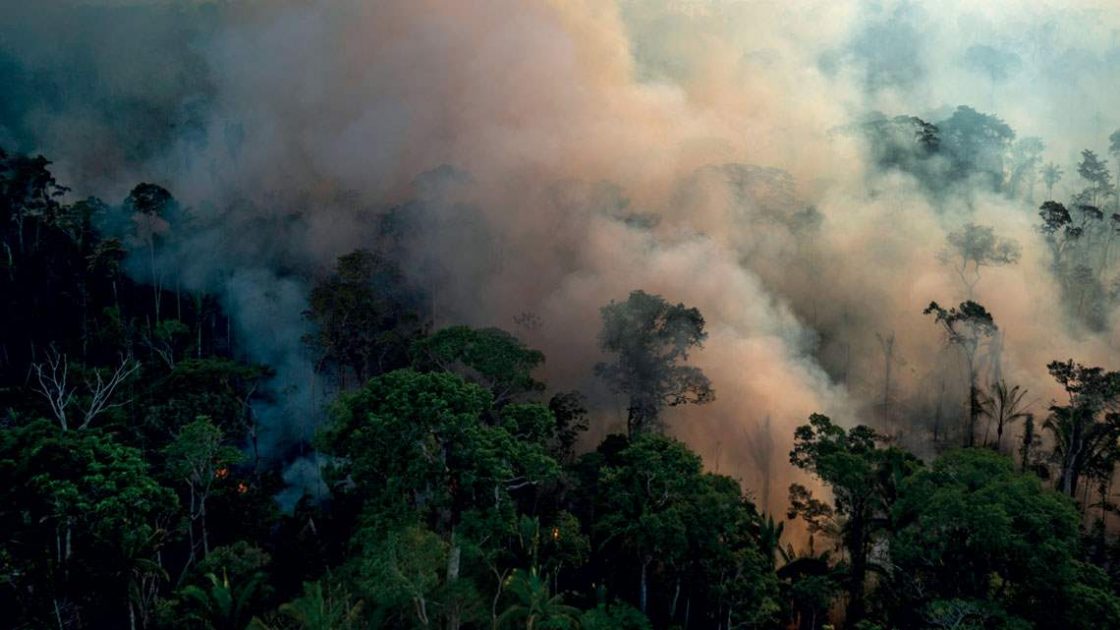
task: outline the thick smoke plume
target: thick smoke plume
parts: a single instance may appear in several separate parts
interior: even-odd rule
[[[915,176],[879,168],[855,126],[879,113],[943,120],[960,104],[1002,117],[1020,135],[1044,138],[1046,160],[1072,165],[1082,147],[1097,149],[1120,123],[1113,86],[1120,84],[1120,8],[1112,2],[940,2],[664,0],[305,1],[160,3],[136,0],[36,3],[6,0],[0,14],[0,73],[9,89],[0,105],[0,143],[54,157],[61,181],[118,200],[139,180],[164,184],[190,209],[191,229],[176,238],[163,263],[184,287],[222,295],[250,358],[276,367],[276,405],[263,410],[267,445],[278,450],[309,437],[324,403],[301,340],[308,287],[343,253],[377,244],[378,218],[395,206],[406,215],[405,269],[432,294],[436,324],[494,325],[510,329],[549,357],[542,376],[556,389],[581,388],[596,407],[592,439],[625,426],[624,405],[593,379],[600,306],[639,288],[701,309],[711,336],[694,360],[712,380],[719,400],[708,407],[670,412],[669,429],[702,451],[710,468],[737,476],[779,511],[791,473],[785,463],[794,427],[816,410],[847,423],[872,422],[922,452],[934,414],[960,419],[964,392],[959,360],[921,309],[932,300],[953,304],[967,297],[961,282],[940,259],[948,234],[969,222],[988,225],[1023,248],[1018,264],[984,268],[973,297],[993,313],[1002,331],[1001,350],[984,368],[1028,388],[1040,414],[1055,393],[1044,364],[1065,357],[1116,368],[1120,315],[1096,332],[1072,320],[1063,308],[1033,205],[969,184],[935,196]],[[305,460],[289,472],[292,484],[315,476]],[[1056,192],[1070,194],[1075,176],[1069,173]],[[540,325],[518,326],[524,312]]]

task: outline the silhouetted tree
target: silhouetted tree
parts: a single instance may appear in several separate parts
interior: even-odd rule
[[[947,342],[959,349],[966,363],[969,388],[967,407],[968,426],[965,441],[965,446],[973,446],[975,442],[976,421],[982,410],[978,383],[977,364],[978,351],[985,340],[990,339],[998,329],[992,317],[983,306],[972,301],[966,301],[955,307],[944,309],[933,301],[922,313],[934,316],[936,323],[940,324],[945,332]]]
[[[603,327],[599,339],[603,351],[617,355],[613,362],[596,364],[595,373],[606,381],[613,391],[626,395],[629,401],[627,427],[631,436],[657,427],[660,412],[664,407],[685,404],[704,404],[714,400],[715,394],[710,382],[699,368],[683,365],[692,349],[700,347],[706,336],[703,317],[697,309],[668,303],[661,297],[634,290],[626,302],[609,304],[601,309]]]

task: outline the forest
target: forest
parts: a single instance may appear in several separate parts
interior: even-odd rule
[[[770,7],[641,1],[524,8],[493,0],[493,12],[446,6],[448,21],[405,3],[200,3],[189,8],[124,1],[35,10],[0,7],[0,63],[0,626],[13,628],[392,629],[1071,629],[1120,628],[1120,506],[1113,485],[1120,462],[1120,120],[1103,116],[1065,128],[1017,101],[1021,82],[1083,63],[1096,69],[1077,88],[1095,95],[1120,68],[1116,33],[1096,67],[1085,48],[1041,55],[1066,43],[1062,22],[1116,24],[1117,12],[1043,14],[1044,43],[969,44],[953,59],[973,99],[949,106],[916,84],[950,82],[922,64],[944,40],[911,49],[926,13],[910,4],[862,7],[851,29],[810,55],[813,77],[785,85],[809,40],[782,48],[804,17]],[[723,55],[744,81],[770,84],[740,101],[702,60]],[[765,50],[721,47],[761,18],[780,32]],[[819,100],[852,88],[860,97],[859,112],[803,109],[802,91]],[[534,35],[521,68],[501,42]],[[34,35],[50,28],[68,37],[56,54]],[[948,12],[958,26],[976,17],[959,7]]]

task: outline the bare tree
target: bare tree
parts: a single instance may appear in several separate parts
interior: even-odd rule
[[[64,431],[70,428],[70,409],[76,406],[77,428],[84,429],[98,416],[112,409],[128,404],[131,400],[113,401],[113,395],[118,387],[140,368],[139,363],[128,357],[122,357],[121,363],[110,373],[105,369],[84,370],[85,374],[77,384],[73,382],[68,357],[52,348],[48,353],[46,362],[32,364],[31,370],[35,374],[37,383],[36,391],[46,400],[52,413]]]

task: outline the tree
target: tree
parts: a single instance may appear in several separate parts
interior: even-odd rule
[[[339,494],[350,494],[361,500],[376,526],[369,534],[377,541],[388,528],[420,528],[447,548],[441,588],[450,593],[443,609],[449,626],[459,626],[475,597],[469,582],[459,582],[466,545],[494,544],[516,527],[517,500],[557,477],[560,468],[547,450],[556,422],[547,408],[538,404],[510,404],[496,414],[489,392],[451,373],[422,373],[407,369],[394,371],[370,380],[363,388],[340,398],[334,419],[319,439],[326,452],[337,457],[333,478],[346,481]],[[431,618],[412,587],[418,617]]]
[[[919,462],[911,455],[895,448],[881,448],[877,445],[882,439],[874,430],[862,425],[846,430],[834,424],[827,416],[812,414],[808,424],[796,428],[794,447],[790,453],[790,463],[812,474],[830,487],[835,505],[830,506],[814,497],[812,491],[800,484],[791,484],[789,518],[801,517],[807,522],[812,533],[829,532],[838,536],[847,552],[849,565],[846,583],[848,598],[847,618],[852,623],[861,620],[865,611],[864,591],[868,572],[871,567],[870,556],[874,544],[886,531],[887,518],[896,495],[899,483],[919,466]]]
[[[968,426],[965,441],[966,446],[974,446],[975,439],[976,421],[981,412],[980,394],[977,371],[977,354],[984,340],[990,339],[998,329],[992,317],[982,305],[970,300],[949,309],[944,309],[933,301],[922,313],[935,316],[935,322],[942,326],[946,335],[947,343],[957,347],[965,360],[969,387],[967,407]]]
[[[1050,162],[1044,166],[1042,171],[1044,184],[1047,186],[1047,200],[1053,200],[1053,187],[1063,178],[1063,169],[1057,164]]]
[[[714,400],[715,394],[708,379],[699,368],[683,365],[692,349],[700,347],[707,335],[704,329],[704,319],[698,310],[681,304],[671,305],[662,298],[639,290],[632,292],[626,302],[609,304],[601,309],[603,328],[599,336],[600,345],[605,352],[617,355],[615,361],[597,363],[595,373],[605,380],[613,391],[628,396],[627,430],[631,437],[656,427],[663,407],[687,404],[705,404]]]
[[[1093,151],[1087,149],[1082,151],[1082,159],[1078,166],[1078,172],[1081,177],[1089,182],[1090,186],[1084,193],[1090,204],[1098,207],[1115,193],[1112,185],[1111,174],[1105,162],[1100,159]]]
[[[244,584],[238,584],[232,581],[228,575],[219,576],[209,572],[205,577],[210,583],[204,586],[188,585],[181,590],[181,594],[190,611],[186,618],[195,627],[199,626],[213,630],[238,630],[245,627],[252,618],[251,601],[261,586],[260,578],[254,578]]]
[[[361,622],[361,614],[363,610],[363,601],[355,601],[344,586],[326,579],[313,582],[304,582],[302,594],[295,599],[278,607],[280,616],[291,623],[292,629],[307,630],[352,630],[364,627]],[[287,625],[270,626],[258,618],[254,618],[251,630],[267,630],[278,629]]]
[[[903,481],[891,515],[895,532],[889,547],[892,569],[885,578],[890,594],[890,627],[921,627],[933,617],[945,619],[953,607],[968,616],[1003,618],[999,627],[1016,627],[1028,621],[1041,627],[1111,627],[1120,621],[1117,597],[1093,582],[1093,569],[1079,562],[1079,517],[1068,499],[1043,488],[1035,475],[1015,473],[1010,459],[987,450],[967,449],[949,452]]]
[[[627,442],[619,442],[617,452],[606,442],[599,452],[585,456],[585,462],[604,457],[595,482],[595,518],[591,528],[599,550],[637,569],[637,591],[638,607],[645,614],[674,621],[682,621],[681,591],[685,587],[685,601],[706,601],[711,614],[710,624],[728,628],[734,623],[761,623],[775,614],[776,585],[767,560],[763,557],[757,533],[760,522],[754,507],[745,500],[737,483],[729,478],[703,473],[700,458],[677,440],[647,432]],[[650,609],[650,590],[667,594],[658,610]]]
[[[1110,372],[1098,367],[1086,367],[1070,359],[1066,362],[1054,361],[1047,366],[1050,373],[1067,393],[1067,405],[1051,405],[1051,413],[1042,426],[1050,432],[1054,441],[1054,455],[1060,466],[1058,486],[1063,493],[1075,498],[1081,476],[1088,474],[1099,479],[1111,476],[1115,463],[1118,439],[1120,439],[1120,412],[1117,407],[1120,402],[1120,372]]]
[[[112,371],[75,365],[72,374],[68,357],[51,348],[48,352],[47,361],[33,364],[32,369],[37,381],[36,391],[47,401],[51,413],[64,431],[70,429],[71,409],[77,412],[73,417],[77,429],[86,429],[95,418],[115,408],[126,405],[129,401],[114,401],[114,392],[138,370],[141,365],[130,358],[122,358],[120,365]]]
[[[133,239],[148,251],[150,280],[152,286],[155,321],[159,323],[161,316],[161,299],[164,279],[163,271],[157,261],[157,250],[170,235],[171,224],[179,210],[171,193],[159,185],[148,183],[141,183],[132,189],[122,204],[124,211],[130,215],[134,224]]]
[[[580,434],[589,428],[587,401],[581,393],[575,390],[566,392],[560,392],[552,396],[549,401],[548,406],[556,421],[555,435],[552,446],[552,454],[559,462],[570,463],[575,457],[575,446]]]
[[[1120,183],[1120,129],[1118,129],[1109,136],[1110,145],[1109,146],[1109,152],[1117,162],[1118,169],[1117,178],[1117,182]],[[1117,199],[1116,208],[1120,209],[1120,199]]]
[[[467,380],[478,384],[491,392],[495,406],[500,407],[518,395],[542,390],[544,385],[532,378],[532,372],[544,362],[544,354],[529,347],[509,333],[497,328],[475,329],[465,326],[452,326],[441,330],[428,337],[416,341],[411,349],[415,366],[422,369],[431,367],[459,374]]]
[[[337,367],[339,384],[344,390],[347,386],[346,369],[350,370],[359,386],[370,376],[408,365],[408,347],[426,330],[426,319],[420,314],[424,297],[408,283],[398,265],[383,256],[367,250],[358,250],[338,258],[333,274],[316,283],[311,292],[305,316],[316,329],[304,339],[318,354],[318,367],[331,364]]]
[[[953,180],[962,182],[974,177],[979,177],[994,191],[1001,191],[1004,184],[1004,156],[1016,133],[1003,121],[995,116],[981,113],[967,106],[959,106],[949,118],[936,124],[941,131],[942,151],[949,159],[949,174]]]
[[[163,619],[163,625],[171,625],[187,621],[190,627],[238,630],[245,628],[254,611],[259,609],[273,594],[266,570],[271,555],[243,540],[231,545],[217,547],[194,567],[193,573],[184,585],[176,591],[169,607],[163,614],[176,619]]]
[[[986,266],[997,266],[1017,263],[1020,257],[1020,246],[1015,240],[996,237],[992,227],[969,223],[962,228],[950,233],[947,238],[950,247],[943,255],[944,262],[951,265],[966,288],[968,298],[973,296],[974,288],[980,277],[980,268]]]
[[[61,206],[58,200],[70,189],[60,185],[47,167],[52,163],[42,156],[10,155],[0,147],[0,225],[6,226],[10,223],[14,225],[16,234],[16,252],[21,255],[25,254],[28,222],[49,222],[56,218]],[[6,243],[8,256],[11,257],[11,244]]]
[[[168,473],[185,484],[188,490],[188,530],[190,537],[190,552],[192,560],[196,559],[197,543],[194,531],[197,522],[201,533],[201,543],[204,557],[210,553],[207,520],[207,503],[215,483],[229,476],[229,467],[241,460],[241,453],[235,448],[225,445],[223,432],[205,416],[201,416],[193,422],[184,426],[174,440],[163,451]]]
[[[3,573],[15,580],[16,591],[0,593],[0,602],[13,619],[19,614],[36,627],[65,626],[69,617],[84,618],[86,624],[104,627],[123,627],[139,613],[143,619],[152,603],[148,588],[167,579],[158,561],[160,549],[167,540],[167,521],[177,509],[176,496],[153,479],[140,451],[123,445],[95,428],[79,431],[64,431],[44,419],[25,424],[0,428],[0,526],[5,532],[0,552],[4,562]]]
[[[527,404],[507,406],[496,425],[489,423],[486,417],[493,400],[486,390],[449,373],[421,373],[406,369],[395,371],[370,380],[365,387],[341,398],[333,421],[320,440],[327,452],[340,457],[337,474],[349,477],[356,491],[383,514],[397,514],[413,510],[437,531],[448,535],[466,510],[508,510],[513,504],[512,493],[545,482],[558,474],[557,464],[548,456],[545,444],[553,417],[544,406]]]
[[[535,571],[525,572],[517,569],[508,579],[506,590],[516,599],[497,619],[497,628],[524,628],[528,630],[577,628],[580,611],[572,606],[565,605],[561,594],[551,594],[547,583]]]
[[[1066,206],[1058,202],[1052,201],[1046,201],[1041,205],[1039,214],[1042,219],[1042,224],[1038,227],[1051,248],[1053,257],[1053,268],[1057,273],[1062,270],[1063,256],[1071,244],[1080,239],[1084,232],[1083,227],[1074,224],[1073,218]]]
[[[1016,141],[1012,148],[1011,195],[1023,197],[1022,187],[1026,187],[1025,199],[1029,203],[1034,203],[1034,195],[1038,172],[1045,145],[1039,137],[1025,137]]]
[[[1009,387],[1006,382],[1000,380],[993,384],[987,393],[982,395],[981,402],[982,413],[996,423],[996,451],[1002,450],[1002,437],[1005,427],[1017,421],[1032,416],[1025,411],[1025,406],[1023,400],[1028,391],[1017,385]],[[987,438],[987,432],[984,439],[986,444]]]

